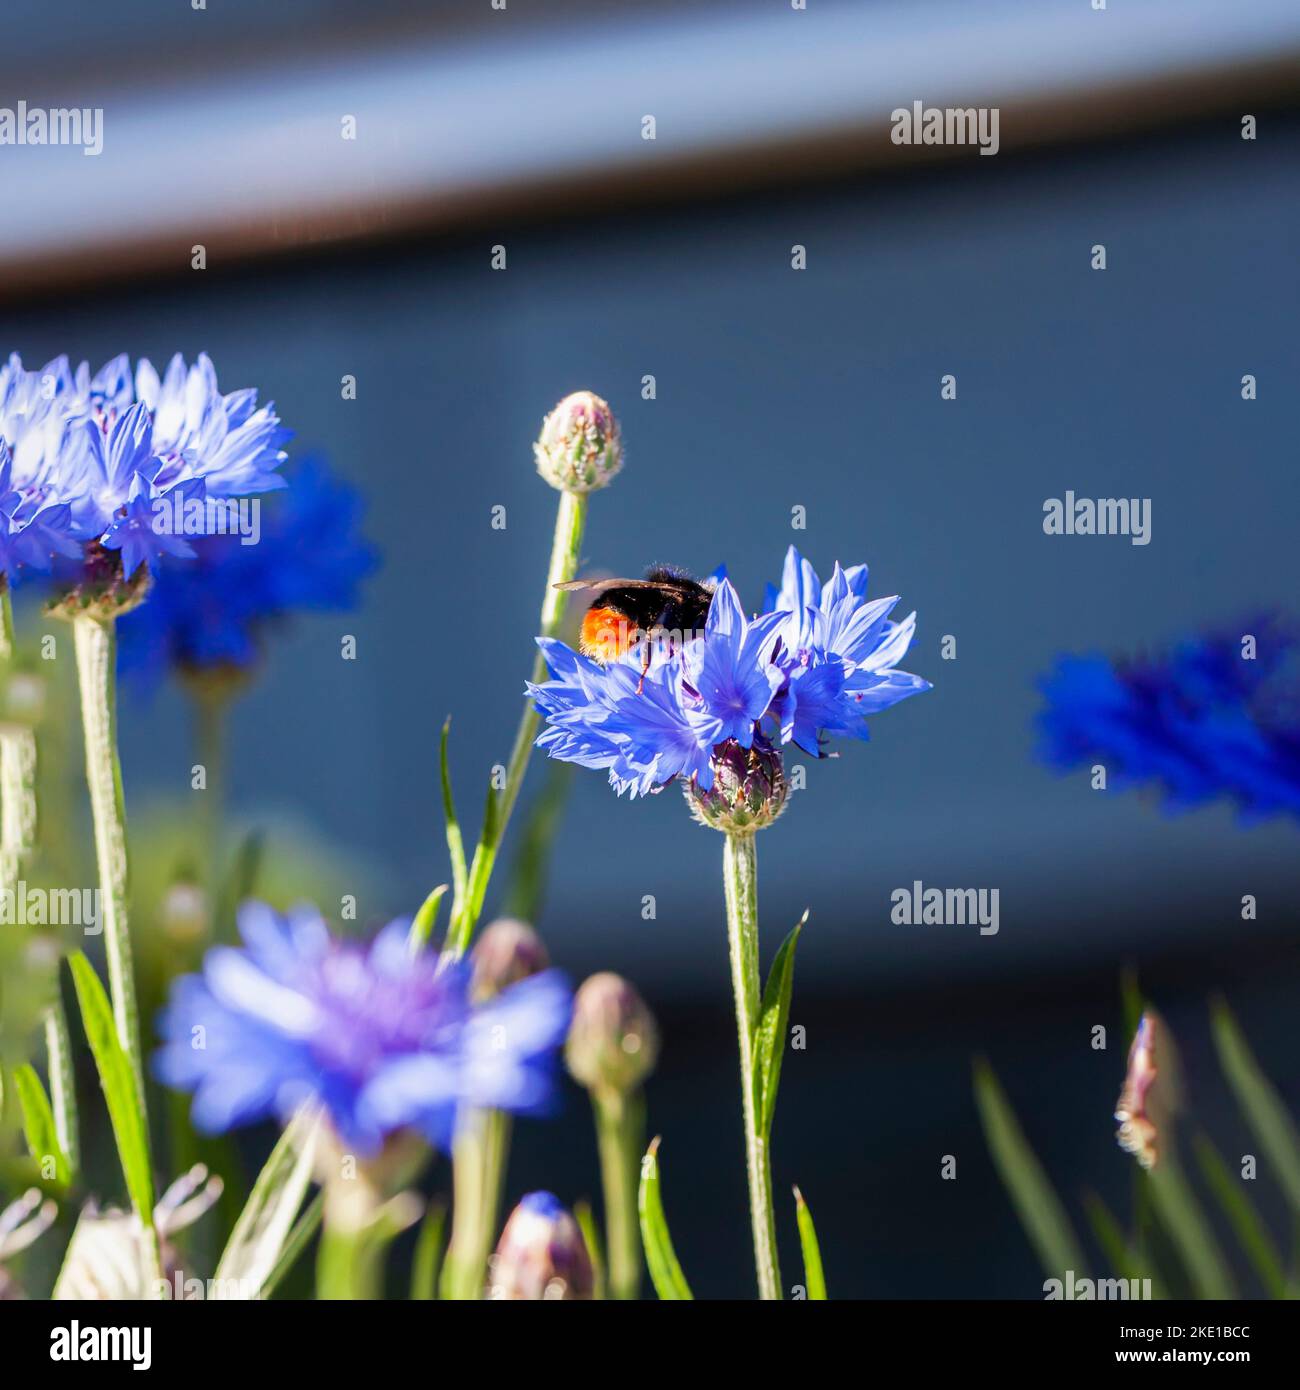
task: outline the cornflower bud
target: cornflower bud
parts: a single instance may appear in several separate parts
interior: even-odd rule
[[[538,473],[555,488],[574,493],[585,493],[604,487],[619,471],[622,465],[622,445],[618,423],[607,402],[589,391],[578,391],[567,396],[545,417],[534,451]]]
[[[586,980],[575,995],[573,1016],[566,1046],[566,1060],[572,1076],[591,1091],[625,1094],[639,1086],[654,1068],[658,1052],[658,1033],[653,1016],[635,988],[625,978],[603,971]]]
[[[789,791],[780,750],[757,734],[750,749],[743,748],[733,738],[715,749],[712,760],[714,782],[711,789],[703,792],[694,780],[684,784],[688,803],[695,819],[702,824],[726,833],[745,834],[772,824],[784,810]]]
[[[552,1193],[540,1191],[525,1195],[507,1221],[489,1270],[489,1297],[504,1300],[590,1300],[594,1294],[594,1276],[589,1253],[577,1222]]]
[[[490,999],[512,985],[546,970],[551,965],[548,953],[538,934],[527,923],[511,918],[499,918],[488,925],[482,932],[471,954],[473,968],[471,995],[476,1002]]]

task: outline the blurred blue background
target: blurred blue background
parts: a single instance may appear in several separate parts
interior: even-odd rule
[[[777,1126],[776,1187],[798,1181],[819,1219],[833,1296],[1040,1297],[1041,1276],[988,1160],[970,1096],[970,1058],[987,1054],[1071,1208],[1086,1188],[1125,1203],[1132,1163],[1113,1146],[1110,1115],[1123,1073],[1118,971],[1132,962],[1180,1038],[1195,1114],[1232,1157],[1248,1144],[1214,1067],[1203,1003],[1222,990],[1292,1109],[1299,1107],[1294,822],[1241,828],[1226,806],[1168,819],[1153,803],[1051,775],[1034,762],[1035,679],[1061,651],[1141,652],[1263,606],[1296,610],[1294,393],[1300,204],[1300,123],[1281,107],[1244,143],[1237,115],[1204,111],[1158,129],[919,167],[784,173],[763,187],[555,206],[330,248],[280,247],[280,255],[14,294],[3,344],[28,360],[211,352],[226,389],[255,383],[297,434],[291,453],[321,450],[367,497],[367,530],[385,557],[357,614],[306,619],[276,644],[231,727],[231,803],[242,823],[305,824],[355,864],[365,923],[410,911],[447,872],[436,783],[437,732],[447,714],[461,817],[474,825],[490,766],[507,760],[549,551],[555,496],[534,474],[529,447],[544,413],[565,392],[587,386],[608,397],[623,422],[626,470],[591,506],[584,567],[628,574],[663,560],[707,572],[721,561],[755,607],[793,540],[825,575],[834,560],[871,563],[873,589],[919,611],[918,639],[906,664],[935,688],[875,720],[872,741],[813,766],[780,826],[759,841],[766,952],[808,906],[791,1021],[807,1026],[808,1050],[788,1054]],[[691,824],[675,789],[643,803],[618,802],[597,773],[573,779],[540,930],[571,974],[613,968],[638,981],[665,1026],[664,1060],[649,1095],[678,1251],[701,1296],[747,1293],[746,1231],[717,838]],[[192,755],[182,699],[126,689],[121,727],[128,807],[187,795]],[[522,1127],[511,1187],[550,1185],[567,1200],[595,1189],[595,1154],[578,1092],[557,1125]],[[891,925],[890,891],[914,881],[1000,889],[1001,931]],[[1151,498],[1153,541],[1044,536],[1041,504],[1065,494]],[[1259,921],[1240,920],[1241,894],[1258,895]],[[1112,1029],[1107,1052],[1088,1045],[1095,1023]],[[1258,377],[1259,400],[1240,399],[1242,374]],[[340,660],[341,635],[356,634],[358,660]],[[508,271],[489,268],[493,244],[507,245]],[[939,1181],[945,1154],[958,1157],[958,1181]],[[1093,243],[1106,244],[1108,269],[1089,268]],[[793,244],[807,246],[808,269],[790,269]],[[544,780],[535,763],[520,811]]]

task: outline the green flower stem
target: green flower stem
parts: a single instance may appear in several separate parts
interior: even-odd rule
[[[364,1233],[360,1231],[344,1230],[331,1225],[326,1217],[319,1241],[316,1272],[316,1299],[322,1301],[351,1301],[367,1298],[364,1282],[367,1264]]]
[[[82,709],[86,770],[93,820],[111,998],[118,1036],[135,1072],[142,1112],[145,1108],[144,1071],[128,923],[128,859],[125,812],[116,736],[116,636],[113,621],[84,614],[72,619]]]
[[[11,595],[6,577],[0,575],[0,683],[3,687],[0,691],[0,889],[16,890],[22,857],[30,851],[35,836],[36,814],[35,770],[36,750],[34,735],[29,729],[8,722],[9,685],[16,648]]]
[[[453,1145],[453,1215],[452,1234],[442,1272],[441,1299],[455,1301],[473,1301],[483,1298],[487,1265],[495,1223],[489,1225],[489,1209],[496,1206],[490,1193],[496,1168],[499,1189],[499,1171],[504,1151],[494,1161],[490,1121],[493,1112],[478,1110],[468,1113],[459,1125]]]
[[[23,861],[34,849],[38,819],[38,806],[36,785],[37,745],[34,731],[22,724],[0,723],[0,890],[17,890]],[[54,999],[42,1017],[47,1056],[51,1104],[59,1143],[74,1176],[79,1169],[79,1138],[70,1040],[65,1010],[56,979]],[[16,642],[10,589],[6,577],[0,575],[0,666],[6,686],[16,652]]]
[[[79,1135],[75,1091],[74,1072],[68,1023],[57,980],[54,1001],[44,1013],[43,1024],[49,1079],[51,1105],[55,1121],[56,1134],[74,1179],[80,1167]]]
[[[221,840],[225,798],[225,752],[226,716],[230,699],[223,687],[198,685],[192,693],[195,725],[194,737],[198,760],[204,768],[206,781],[199,812],[199,827],[202,861],[202,879],[209,897],[210,909],[215,913],[221,889]]]
[[[644,1101],[639,1091],[628,1094],[608,1090],[592,1091],[600,1159],[605,1215],[609,1293],[616,1300],[635,1300],[639,1297],[642,1261],[637,1203],[641,1158],[644,1148]]]
[[[472,860],[463,900],[453,904],[447,949],[455,958],[465,954],[481,913],[497,853],[520,790],[541,719],[530,703],[525,703],[506,770],[505,784],[485,818],[483,831]],[[571,581],[576,575],[587,511],[588,495],[563,491],[560,496],[551,555],[540,618],[539,635],[550,639],[558,635],[569,595],[554,585]],[[534,660],[530,679],[535,683],[547,679],[547,667],[539,650]]]
[[[497,1237],[502,1197],[508,1163],[512,1129],[512,1118],[507,1112],[492,1110],[486,1113],[486,1133],[484,1150],[483,1215],[482,1228],[486,1242],[483,1252],[484,1276],[489,1255]]]
[[[764,1301],[780,1299],[780,1283],[768,1142],[760,1127],[757,1112],[754,1070],[754,1041],[759,1019],[761,1002],[757,900],[757,878],[754,834],[728,834],[724,844],[724,878],[730,959],[737,1017],[748,1183],[759,1294]]]

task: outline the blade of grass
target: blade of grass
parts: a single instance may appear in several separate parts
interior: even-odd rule
[[[1173,1245],[1191,1282],[1194,1294],[1198,1298],[1220,1300],[1235,1297],[1232,1279],[1221,1250],[1192,1190],[1173,1155],[1162,1156],[1156,1166],[1145,1174],[1146,1185],[1151,1195],[1154,1212]]]
[[[1070,1269],[1079,1277],[1087,1277],[1087,1267],[1081,1248],[1064,1209],[1025,1138],[1012,1109],[992,1069],[984,1059],[978,1059],[974,1066],[975,1096],[987,1142],[995,1164],[1045,1272],[1052,1278],[1064,1279]]]
[[[1109,1265],[1117,1276],[1129,1280],[1150,1280],[1154,1299],[1165,1297],[1160,1280],[1143,1260],[1128,1238],[1115,1217],[1097,1194],[1088,1191],[1083,1198],[1085,1210],[1095,1237]]]
[[[318,1192],[299,1218],[283,1245],[278,1259],[271,1272],[262,1283],[259,1298],[265,1301],[270,1298],[301,1255],[321,1225],[325,1200],[323,1192]]]
[[[1199,1133],[1194,1140],[1194,1147],[1201,1171],[1224,1211],[1243,1249],[1249,1257],[1270,1296],[1276,1299],[1285,1299],[1288,1295],[1287,1279],[1281,1259],[1254,1207],[1208,1137]]]
[[[1213,1035],[1223,1071],[1250,1126],[1294,1213],[1300,1216],[1300,1141],[1293,1123],[1275,1090],[1258,1065],[1235,1018],[1222,999],[1214,1001],[1211,1012]]]
[[[310,1183],[322,1123],[319,1111],[303,1108],[292,1118],[257,1178],[218,1263],[214,1278],[219,1289],[224,1286],[240,1289],[236,1297],[247,1299],[260,1298],[263,1285],[276,1267]]]

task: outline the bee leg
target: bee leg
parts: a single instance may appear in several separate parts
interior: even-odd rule
[[[643,658],[640,677],[636,690],[638,696],[643,693],[645,679],[650,667],[651,659],[651,647],[649,642],[647,641]]]

